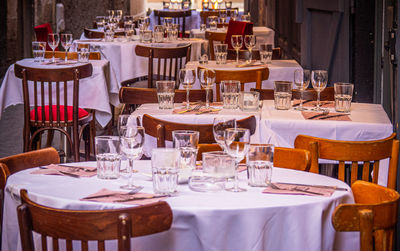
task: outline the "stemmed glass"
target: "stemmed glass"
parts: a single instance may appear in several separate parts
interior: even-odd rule
[[[250,130],[243,128],[229,128],[225,130],[225,149],[226,153],[235,159],[235,165],[236,163],[235,172],[235,179],[233,187],[226,190],[236,192],[241,192],[246,191],[246,189],[239,187],[238,180],[238,171],[239,161],[243,160],[249,149],[250,143]]]
[[[303,107],[303,96],[304,90],[308,87],[310,80],[310,70],[305,69],[301,70],[302,69],[296,69],[294,73],[294,81],[297,88],[300,92],[300,105],[293,109],[300,111],[307,110],[307,109]]]
[[[59,34],[55,33],[49,33],[48,36],[48,43],[51,48],[53,52],[52,62],[55,63],[55,48],[57,48],[59,44]]]
[[[256,36],[254,35],[245,35],[244,41],[245,43],[246,48],[249,50],[249,63],[251,63],[252,59],[252,49],[255,47],[256,43]]]
[[[325,88],[327,84],[328,78],[328,72],[324,70],[313,70],[311,76],[312,85],[314,89],[317,93],[317,104],[316,108],[312,109],[315,111],[325,111],[325,109],[320,108],[320,94]]]
[[[128,126],[140,126],[140,116],[138,116],[136,117],[129,114],[123,114],[119,115],[117,124],[118,136],[122,136],[126,130]]]
[[[112,20],[114,17],[114,10],[107,10],[107,14],[110,21],[112,21]]]
[[[195,81],[196,77],[196,73],[195,69],[188,69],[184,68],[179,71],[179,79],[180,83],[186,91],[186,109],[190,109],[189,92],[193,85]]]
[[[218,118],[218,116],[214,118],[213,123],[213,133],[215,141],[216,141],[221,148],[225,151],[225,130],[229,128],[236,128],[236,119],[234,118],[228,118],[219,116]]]
[[[205,108],[207,109],[210,108],[209,96],[209,92],[213,85],[215,81],[216,77],[216,73],[214,70],[205,68],[200,68],[198,73],[198,77],[200,81],[202,88],[206,90],[206,104]]]
[[[232,47],[236,50],[236,62],[238,65],[239,61],[239,52],[240,48],[242,48],[243,43],[243,39],[242,35],[232,35],[231,40]]]
[[[72,35],[73,34],[61,34],[61,43],[62,45],[65,50],[65,62],[68,62],[68,51],[69,49],[72,45],[73,40]]]
[[[118,25],[119,23],[122,18],[122,13],[123,15],[122,10],[114,10],[114,16],[117,22]]]

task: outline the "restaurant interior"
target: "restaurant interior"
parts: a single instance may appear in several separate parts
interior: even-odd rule
[[[2,0],[0,8],[0,251],[27,250],[244,250],[400,250],[399,196],[399,107],[400,87],[398,62],[400,47],[400,5],[398,0],[93,0],[79,1],[57,0]]]

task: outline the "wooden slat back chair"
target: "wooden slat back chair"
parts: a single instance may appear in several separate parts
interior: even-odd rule
[[[92,114],[83,109],[79,108],[79,80],[88,77],[92,75],[92,64],[86,64],[68,68],[48,69],[41,69],[25,67],[15,63],[15,76],[22,79],[24,103],[24,127],[23,131],[24,145],[24,152],[31,150],[36,137],[41,136],[42,132],[47,131],[51,132],[58,131],[66,136],[69,145],[75,161],[79,161],[79,147],[80,139],[83,137],[85,144],[85,154],[86,160],[89,160],[90,150],[90,129],[89,124],[92,120]],[[70,128],[72,132],[72,137],[69,131]],[[33,103],[33,109],[30,108]]]
[[[89,52],[89,59],[92,60],[99,60],[101,59],[101,55],[100,52]],[[78,58],[78,53],[76,52],[68,52],[67,56],[68,60],[77,60]],[[65,59],[65,52],[59,51],[55,51],[54,55],[56,59],[57,58]],[[53,52],[51,51],[45,51],[45,58],[52,58],[53,54]]]
[[[334,87],[326,87],[320,94],[320,100],[323,101],[334,101]],[[303,100],[317,100],[317,92],[312,88],[307,88],[303,93]],[[293,89],[292,91],[292,95],[293,99],[300,99],[300,91],[296,90],[298,89]]]
[[[395,190],[364,181],[357,181],[351,185],[356,204],[342,204],[337,207],[332,216],[332,222],[336,231],[360,231],[360,251],[384,250],[388,251],[394,250],[394,243],[396,224],[398,217],[398,210],[399,194]]]
[[[261,89],[251,88],[251,91],[255,91],[260,93],[259,99],[262,100],[274,100],[274,90],[272,89]]]
[[[211,10],[209,11],[202,11],[200,12],[200,16],[202,23],[202,24],[206,24],[208,23],[207,21],[209,16],[217,16],[218,18],[219,14],[219,11],[217,10]]]
[[[145,133],[157,139],[157,147],[165,147],[165,141],[172,141],[172,131],[177,130],[190,130],[199,131],[199,143],[216,143],[213,134],[213,124],[187,124],[171,122],[155,118],[145,113],[142,119],[143,126],[145,129]],[[237,121],[237,126],[239,127],[246,128],[250,130],[250,135],[253,135],[255,133],[256,125],[256,118],[253,116],[251,116]]]
[[[174,24],[179,24],[180,28],[180,29],[179,33],[183,35],[180,36],[184,37],[185,36],[185,32],[186,18],[187,17],[191,16],[191,10],[186,10],[172,11],[166,10],[168,11],[160,10],[154,10],[154,14],[157,18],[158,22],[158,25],[162,25],[163,23],[164,18],[168,17],[172,18]]]
[[[178,73],[180,69],[185,67],[186,63],[190,60],[191,44],[180,47],[170,48],[150,47],[139,45],[137,45],[135,49],[136,55],[148,58],[148,88],[155,87],[155,81],[162,80],[177,80]],[[155,70],[154,65],[157,65]]]
[[[280,47],[275,47],[277,48],[273,48],[272,55],[272,60],[278,60],[282,59],[282,55]],[[247,50],[239,50],[239,58],[242,60],[247,60],[249,57],[249,51]],[[230,60],[236,60],[236,50],[232,49],[228,49],[227,59]],[[252,60],[260,60],[260,54],[259,50],[255,49],[256,50],[252,50]]]
[[[220,85],[221,81],[226,80],[236,80],[240,81],[241,85],[241,91],[244,91],[244,85],[247,83],[256,82],[256,89],[261,89],[262,83],[263,80],[267,80],[269,76],[269,70],[267,66],[253,69],[252,68],[245,70],[225,70],[215,69],[216,75],[216,100],[221,102]]]
[[[169,230],[171,226],[173,216],[170,206],[165,202],[159,202],[141,206],[119,209],[97,210],[66,210],[47,207],[36,203],[29,199],[27,192],[24,188],[20,193],[21,197],[21,205],[17,208],[22,250],[34,250],[32,231],[41,234],[41,241],[43,250],[59,250],[59,239],[66,240],[66,250],[73,250],[73,245],[72,241],[80,241],[80,245],[79,249],[84,251],[88,250],[88,242],[96,241],[98,250],[105,250],[105,241],[110,240],[118,240],[118,251],[131,251],[131,238],[153,234]],[[52,248],[47,246],[47,242],[46,237],[52,237]]]
[[[209,52],[210,60],[215,60],[214,45],[216,41],[217,41],[221,43],[225,43],[226,35],[226,33],[216,32],[206,31],[205,36],[205,37],[208,41],[209,47]]]
[[[85,28],[84,29],[84,33],[85,37],[89,39],[93,39],[104,38],[104,32],[95,31]],[[114,36],[123,36],[125,35],[124,32],[115,32]]]
[[[345,162],[351,162],[350,177],[350,184],[352,184],[361,176],[363,181],[370,181],[370,175],[372,170],[373,170],[372,182],[376,184],[378,180],[379,168],[379,161],[383,159],[390,158],[388,173],[388,180],[387,187],[394,189],[396,188],[396,183],[399,148],[399,141],[395,139],[396,135],[394,132],[392,135],[385,139],[369,141],[350,141],[332,140],[326,139],[303,135],[298,135],[294,141],[295,148],[306,149],[310,151],[312,158],[310,172],[318,173],[318,158],[339,161],[338,179],[345,181],[345,175],[346,171]],[[358,162],[363,162],[362,172],[359,176],[359,167]],[[373,164],[373,169],[370,170],[370,165]]]
[[[122,87],[119,92],[119,99],[121,104],[124,104],[123,113],[129,113],[133,112],[136,107],[142,104],[151,103],[158,103],[157,92],[155,88],[146,88],[126,87]],[[205,90],[190,90],[189,96],[190,100],[195,101],[199,101],[206,102],[206,94]],[[186,101],[186,90],[175,89],[174,103],[180,103]]]

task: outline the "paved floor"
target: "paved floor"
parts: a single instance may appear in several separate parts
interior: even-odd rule
[[[3,157],[23,152],[23,139],[22,135],[23,125],[23,105],[17,105],[13,106],[7,108],[2,114],[0,122],[0,157]]]

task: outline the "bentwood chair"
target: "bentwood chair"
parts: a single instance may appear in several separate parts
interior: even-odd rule
[[[395,190],[364,181],[355,181],[351,187],[355,200],[355,204],[342,204],[337,207],[332,216],[332,223],[336,231],[356,231],[360,232],[360,251],[386,250],[394,250],[394,242],[396,227],[398,216],[398,210],[399,194]]]
[[[378,178],[380,165],[380,160],[388,158],[390,159],[388,173],[388,177],[387,187],[394,189],[396,188],[397,171],[399,150],[399,140],[395,139],[396,134],[394,133],[386,139],[367,141],[346,141],[326,139],[303,135],[298,135],[295,140],[294,144],[295,148],[310,150],[311,154],[311,167],[310,172],[319,173],[318,164],[319,158],[323,159],[339,161],[338,178],[343,181],[349,180],[352,185],[360,176],[363,181],[371,181],[376,184],[378,182]],[[345,162],[351,162],[351,167],[345,165]],[[359,166],[358,162],[363,162],[362,168]],[[350,173],[350,177],[346,177],[346,171]],[[372,178],[370,177],[373,170]],[[359,175],[359,170],[362,173]]]
[[[220,42],[221,43],[225,43],[226,33],[216,32],[207,31],[206,30],[205,37],[208,41],[209,46],[209,50],[210,60],[215,60],[214,45],[216,41]]]
[[[191,15],[191,10],[178,10],[174,11],[166,10],[154,10],[154,14],[158,21],[158,25],[162,25],[163,23],[164,18],[168,17],[172,19],[174,24],[178,24],[180,27],[180,31],[181,37],[185,37],[185,31],[186,17],[192,16]]]
[[[57,131],[65,135],[75,161],[79,161],[79,149],[80,141],[83,137],[85,144],[85,154],[86,160],[89,160],[90,150],[90,129],[89,124],[92,120],[92,114],[85,110],[79,107],[79,80],[88,77],[92,75],[92,64],[86,64],[64,68],[42,69],[26,67],[15,63],[15,76],[22,79],[24,103],[24,127],[23,131],[24,147],[24,152],[30,151],[35,143],[40,139],[44,131],[51,133]]]
[[[123,113],[130,113],[134,111],[136,107],[142,104],[151,103],[158,103],[157,92],[155,88],[146,88],[126,87],[122,87],[119,92],[119,99],[121,104],[124,104]],[[190,90],[189,96],[190,100],[195,101],[199,101],[206,102],[206,94],[205,90]],[[186,90],[175,89],[174,103],[180,103],[186,101]]]
[[[28,196],[27,190],[23,189],[20,193],[21,201],[21,205],[17,208],[22,250],[34,250],[33,232],[41,234],[42,250],[59,250],[60,240],[65,240],[66,250],[73,250],[73,244],[78,245],[77,250],[88,250],[89,242],[95,242],[92,244],[97,244],[97,250],[105,250],[105,241],[112,240],[118,240],[118,251],[131,251],[131,238],[163,232],[169,230],[171,226],[173,217],[170,206],[165,202],[161,202],[129,208],[101,210],[69,210],[53,208],[38,204],[31,200]],[[52,247],[47,247],[47,237],[52,239]]]
[[[95,39],[104,38],[104,32],[96,31],[86,28],[84,28],[84,34],[86,38],[91,39]],[[124,32],[115,32],[114,35],[117,36],[124,36]]]
[[[100,52],[89,52],[89,60],[99,60],[101,59],[101,55]],[[76,52],[68,52],[67,56],[68,60],[77,60],[78,58],[78,53]],[[65,59],[65,52],[59,51],[55,51],[54,56],[56,58]],[[53,54],[53,52],[51,51],[45,51],[45,58],[52,58]]]
[[[320,94],[320,100],[323,101],[334,101],[334,87],[326,87]],[[317,92],[312,88],[307,88],[303,93],[303,100],[317,100]],[[295,89],[293,90],[292,91],[292,95],[294,99],[300,99],[300,91],[296,89]]]
[[[163,120],[155,118],[145,113],[142,119],[142,124],[145,129],[145,133],[157,139],[157,147],[165,147],[165,141],[172,141],[172,131],[177,130],[190,130],[199,131],[199,144],[208,143],[216,143],[213,134],[213,124],[191,124],[177,123]],[[254,135],[256,128],[256,120],[255,116],[251,116],[237,121],[237,126],[239,127],[246,128],[250,130],[250,135]]]

